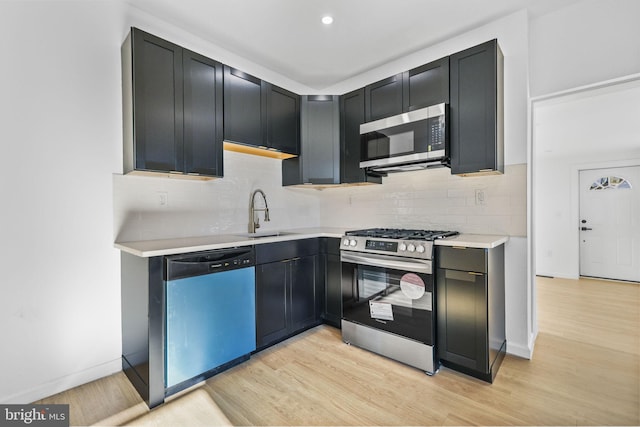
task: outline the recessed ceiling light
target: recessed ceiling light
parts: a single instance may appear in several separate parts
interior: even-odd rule
[[[327,15],[327,16],[322,17],[322,23],[326,25],[329,25],[333,23],[333,19],[332,17]]]

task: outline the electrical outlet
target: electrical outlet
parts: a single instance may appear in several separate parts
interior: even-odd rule
[[[168,193],[166,192],[158,192],[158,202],[160,207],[167,207],[168,205]]]
[[[486,204],[486,200],[485,191],[482,189],[476,189],[475,192],[475,204],[478,205],[484,205]]]

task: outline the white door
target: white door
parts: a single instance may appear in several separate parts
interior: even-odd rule
[[[580,275],[620,280],[640,281],[640,166],[586,170],[580,171],[580,232]]]

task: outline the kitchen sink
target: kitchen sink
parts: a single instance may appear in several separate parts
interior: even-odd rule
[[[264,232],[248,233],[234,233],[234,235],[255,239],[270,237],[276,237],[297,234],[293,232],[275,231],[262,231]]]

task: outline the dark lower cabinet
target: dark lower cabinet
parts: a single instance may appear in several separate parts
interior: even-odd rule
[[[290,275],[288,263],[284,262],[274,262],[256,266],[256,339],[258,348],[269,344],[287,336],[290,329],[290,322],[288,318],[287,308],[288,296],[290,292]]]
[[[317,293],[320,286],[317,280],[319,264],[318,255],[312,255],[291,260],[287,263],[290,269],[290,305],[291,321],[290,323],[292,332],[296,332],[310,326],[319,324],[320,316],[320,300]]]
[[[165,296],[163,256],[145,258],[121,252],[121,296],[122,348],[122,369],[147,405],[152,408],[163,403],[165,398],[165,338],[164,334],[165,310]]]
[[[216,177],[223,176],[222,150],[223,138],[223,115],[222,64],[133,27],[129,36],[122,47],[124,114],[124,173],[156,173]]]
[[[341,288],[342,272],[340,256],[340,238],[322,238],[320,242],[321,248],[321,263],[324,287],[322,318],[323,322],[332,326],[339,328],[341,327],[342,308],[342,292]]]
[[[496,39],[485,43],[457,53],[450,56],[450,101],[449,116],[451,168],[452,174],[491,173],[504,173],[503,100],[503,55]]]
[[[276,343],[305,329],[320,324],[322,305],[322,287],[320,282],[319,255],[318,239],[307,239],[257,245],[256,250],[256,319],[256,336],[258,350]]]
[[[437,300],[437,351],[443,365],[492,383],[506,352],[505,321],[504,273],[504,245],[490,249],[446,247],[440,245],[437,249],[436,292]]]

